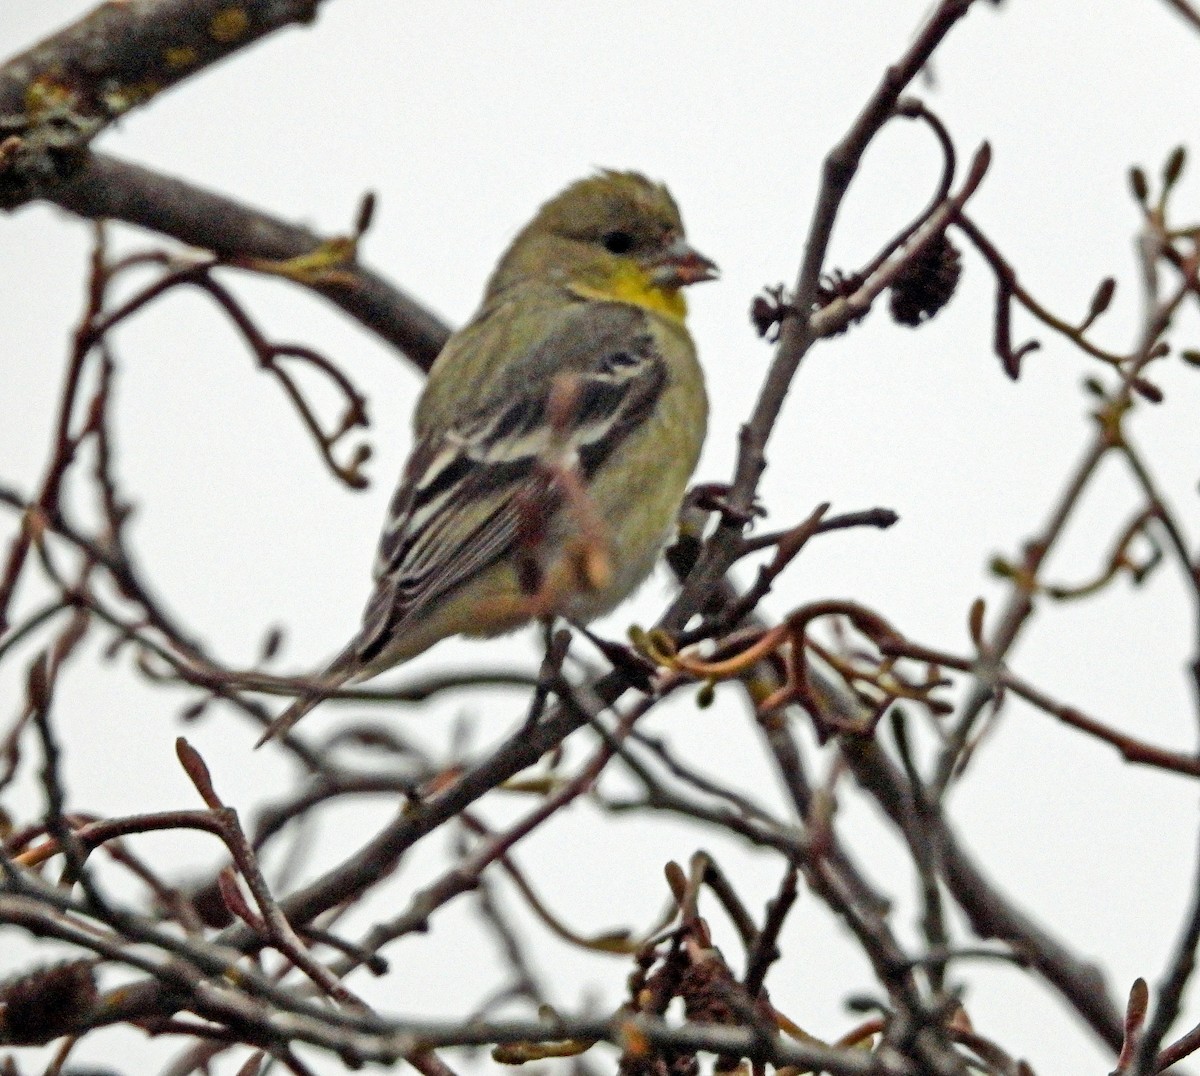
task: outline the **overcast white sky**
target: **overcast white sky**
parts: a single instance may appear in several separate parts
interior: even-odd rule
[[[722,265],[721,282],[693,290],[693,328],[712,384],[713,422],[699,477],[723,480],[771,352],[752,332],[745,311],[761,286],[794,278],[822,159],[928,10],[927,1],[483,3],[329,0],[312,28],[282,33],[164,96],[104,135],[98,146],[330,232],[348,229],[364,189],[381,199],[363,257],[458,325],[470,315],[494,258],[542,199],[597,166],[634,167],[671,184],[694,243]],[[335,355],[371,397],[374,423],[370,490],[356,495],[332,483],[275,383],[258,373],[218,314],[198,296],[174,295],[119,333],[118,440],[124,485],[139,507],[132,536],[153,581],[191,627],[230,663],[250,663],[267,626],[287,626],[286,667],[309,670],[344,642],[358,620],[383,510],[409,444],[407,421],[420,378],[403,360],[319,301],[279,283],[235,277],[233,285],[269,331]],[[775,612],[818,597],[867,601],[916,639],[963,652],[971,599],[1002,594],[985,567],[1038,528],[1091,432],[1081,377],[1102,372],[1019,315],[1015,334],[1044,340],[1014,385],[990,354],[993,280],[969,252],[961,293],[919,333],[895,327],[881,311],[806,359],[779,425],[762,491],[776,525],[797,520],[826,499],[840,512],[884,504],[902,516],[891,532],[836,535],[807,549],[769,602]],[[916,88],[949,125],[964,158],[986,138],[995,158],[972,212],[1051,309],[1077,319],[1103,275],[1121,282],[1098,336],[1116,349],[1130,345],[1140,312],[1127,167],[1140,161],[1155,175],[1171,147],[1195,135],[1199,39],[1158,0],[1010,0],[999,10],[980,4],[938,53],[933,82]],[[1118,997],[1137,974],[1156,981],[1187,898],[1197,832],[1196,789],[1186,781],[1124,766],[1116,755],[1014,705],[951,803],[954,822],[994,875],[1069,943],[1101,962]],[[1197,740],[1185,669],[1191,613],[1171,565],[1138,592],[1122,582],[1098,600],[1046,611],[1015,654],[1016,668],[1049,692],[1151,741],[1186,749]],[[0,481],[32,490],[45,456],[70,326],[79,311],[88,229],[52,209],[32,206],[0,220]],[[604,822],[583,806],[522,845],[519,854],[568,920],[587,930],[652,922],[664,899],[661,864],[711,846],[757,903],[775,886],[778,866],[675,823]],[[179,697],[146,690],[125,666],[91,662],[68,678],[60,702],[73,802],[104,814],[195,805],[172,754]],[[999,965],[971,969],[967,1005],[977,1028],[1045,1072],[1109,1072],[1111,1060],[1046,991]],[[897,122],[872,146],[834,238],[834,263],[853,268],[924,205],[937,180],[938,156],[924,130]],[[773,1000],[812,1033],[833,1038],[849,1025],[843,999],[870,986],[869,970],[812,899],[803,898],[788,932]],[[448,908],[431,936],[403,943],[380,1003],[391,1012],[450,1014],[488,989],[493,949],[482,935],[463,957],[470,907]],[[1131,424],[1193,536],[1200,537],[1195,485],[1200,467],[1200,375],[1176,362],[1157,370],[1168,404],[1140,411]],[[687,704],[661,713],[652,727],[698,764],[775,795],[751,726],[733,700],[700,714]],[[190,731],[228,800],[248,809],[290,776],[235,714],[218,713]],[[1088,578],[1139,501],[1115,462],[1050,567],[1068,582]],[[583,959],[529,927],[562,1008],[619,998],[628,968],[615,960]],[[898,896],[897,928],[911,937],[911,885],[893,837],[848,795],[839,820],[884,887]],[[480,742],[500,735],[522,712],[519,696],[470,696],[400,715],[406,732],[442,743],[456,714],[476,717]],[[13,53],[91,7],[66,0],[0,0],[0,47]],[[411,668],[537,662],[529,638],[443,645]],[[658,579],[605,625],[611,635],[654,618],[667,591]],[[80,1054],[128,1066],[142,1040],[114,1033]],[[346,829],[321,835],[328,848],[349,847],[385,809],[345,811]],[[147,842],[161,858],[214,860],[208,843]],[[1175,197],[1183,218],[1200,217],[1200,168],[1191,169]],[[18,704],[21,669],[0,668],[4,720]],[[430,849],[403,867],[412,886],[436,866]],[[1200,347],[1194,312],[1180,320],[1180,344]],[[33,783],[17,809],[41,808]]]

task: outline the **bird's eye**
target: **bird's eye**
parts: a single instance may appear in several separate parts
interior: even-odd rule
[[[626,231],[615,230],[605,234],[602,238],[603,245],[609,252],[619,255],[629,252],[633,245],[633,237]]]

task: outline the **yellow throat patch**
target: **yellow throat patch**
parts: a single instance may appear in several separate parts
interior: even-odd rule
[[[687,314],[686,301],[680,289],[665,289],[655,284],[647,272],[633,261],[622,261],[606,277],[570,282],[569,289],[580,298],[628,304],[638,306],[682,324]]]

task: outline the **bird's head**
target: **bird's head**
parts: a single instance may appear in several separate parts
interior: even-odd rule
[[[559,281],[584,298],[629,302],[681,319],[687,309],[679,290],[687,285],[715,278],[717,266],[687,243],[678,207],[666,187],[634,172],[605,171],[574,183],[541,207],[534,219],[519,233],[500,262],[488,286],[489,299],[517,283],[533,280],[544,282]]]

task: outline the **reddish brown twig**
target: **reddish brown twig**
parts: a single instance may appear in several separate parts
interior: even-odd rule
[[[225,806],[214,789],[208,769],[200,755],[180,736],[176,742],[177,753],[181,764],[217,822],[217,829],[256,901],[261,918],[248,923],[327,994],[343,1004],[365,1010],[367,1006],[323,965],[310,956],[303,942],[272,895],[259,867],[254,851],[242,830],[235,811]],[[223,890],[235,913],[249,910],[236,898],[233,875],[228,875]]]

